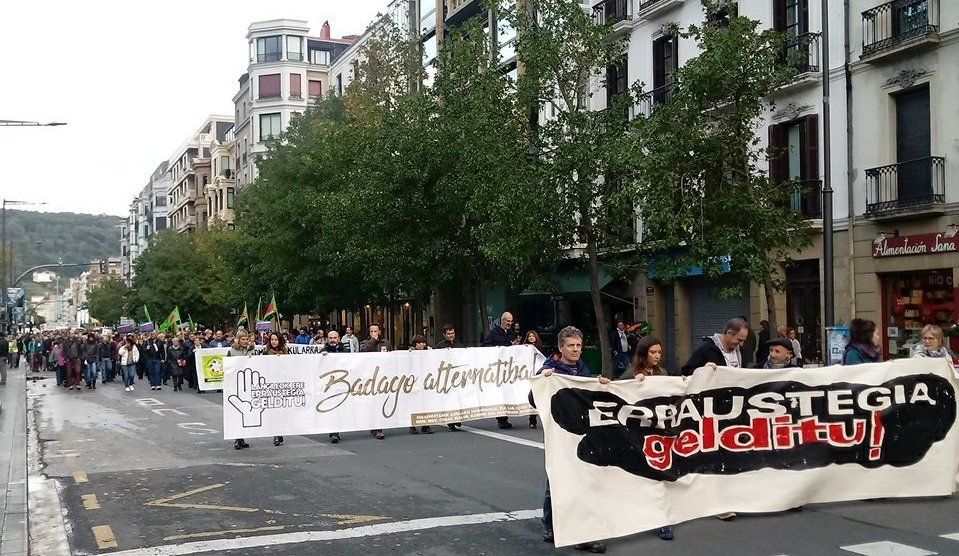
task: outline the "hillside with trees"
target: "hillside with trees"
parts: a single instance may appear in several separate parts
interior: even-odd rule
[[[7,209],[6,214],[6,231],[8,244],[13,254],[13,278],[30,268],[42,264],[55,263],[60,259],[65,263],[79,263],[119,256],[120,246],[120,228],[116,227],[125,220],[119,216],[70,213],[48,213]],[[64,268],[61,277],[78,276],[85,268]]]

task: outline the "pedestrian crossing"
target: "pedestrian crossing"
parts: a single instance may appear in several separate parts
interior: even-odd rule
[[[843,551],[864,556],[931,556],[938,555],[939,553],[928,549],[909,545],[891,541],[884,540],[873,542],[838,547]],[[941,534],[940,538],[956,541],[959,541],[959,533]],[[959,547],[954,551],[947,552],[949,554],[959,554]]]

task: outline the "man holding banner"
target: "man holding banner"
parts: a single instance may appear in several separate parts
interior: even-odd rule
[[[380,352],[387,352],[392,351],[392,346],[382,336],[382,326],[376,322],[369,325],[369,338],[362,343],[359,350],[361,353]],[[378,440],[385,440],[385,433],[383,429],[375,429],[370,431],[371,435]]]
[[[592,377],[591,372],[581,359],[583,344],[583,333],[572,325],[562,329],[558,334],[557,339],[559,354],[546,360],[539,372],[545,377],[551,377],[554,373],[564,375],[582,377]],[[543,519],[544,529],[543,540],[550,543],[554,543],[552,505],[549,481],[547,481],[543,505]],[[597,553],[603,553],[607,550],[604,544],[597,542],[588,542],[576,545],[576,549]],[[607,384],[611,381],[607,378],[600,376],[598,380],[600,384]],[[531,392],[530,400],[533,405],[533,398]]]

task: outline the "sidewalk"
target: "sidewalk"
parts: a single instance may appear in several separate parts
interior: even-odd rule
[[[0,512],[0,556],[27,556],[27,477],[26,454],[26,401],[25,368],[9,369],[7,384],[0,387]]]

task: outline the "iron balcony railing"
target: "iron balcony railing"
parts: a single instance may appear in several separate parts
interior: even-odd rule
[[[820,33],[804,33],[787,41],[785,47],[785,60],[791,67],[795,68],[798,74],[813,72],[818,72],[820,69]]]
[[[945,158],[932,156],[865,170],[867,194],[866,215],[874,215],[945,203]]]
[[[631,6],[631,0],[605,0],[593,7],[595,21],[600,25],[611,24],[615,24],[632,19]]]
[[[646,117],[650,116],[655,106],[661,104],[668,102],[672,96],[674,86],[673,82],[668,84],[655,88],[641,95],[638,100],[637,113]]]
[[[905,41],[939,32],[939,0],[894,0],[863,12],[863,57],[892,47]]]
[[[815,219],[822,218],[822,182],[818,179],[806,179],[794,181],[794,188],[790,195],[790,208],[795,212],[809,219]]]
[[[639,5],[639,10],[641,11],[651,7],[664,1],[662,0],[642,0]]]

